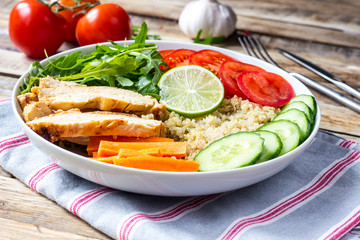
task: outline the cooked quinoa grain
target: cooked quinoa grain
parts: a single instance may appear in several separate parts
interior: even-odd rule
[[[221,107],[216,111],[204,117],[193,119],[183,117],[173,112],[171,112],[168,119],[164,122],[167,129],[167,137],[173,138],[176,141],[187,141],[187,158],[194,158],[196,154],[210,143],[224,136],[241,131],[254,131],[264,124],[271,121],[280,111],[280,108],[264,106],[246,100],[242,100],[235,96],[230,99],[225,99]]]

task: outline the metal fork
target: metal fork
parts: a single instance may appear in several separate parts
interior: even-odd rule
[[[296,78],[308,86],[315,89],[320,92],[335,100],[353,110],[360,113],[360,103],[357,102],[319,83],[301,74],[297,73],[288,72],[288,73]],[[255,35],[244,34],[238,33],[238,39],[242,47],[247,54],[258,59],[263,60],[274,65],[282,70],[287,71],[281,67],[273,60],[269,54],[266,49],[260,41]]]

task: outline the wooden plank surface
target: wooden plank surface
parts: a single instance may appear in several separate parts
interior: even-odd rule
[[[273,49],[280,47],[293,52],[310,60],[342,78],[351,85],[360,89],[360,1],[344,0],[340,1],[330,0],[315,1],[311,0],[252,0],[224,0],[223,2],[232,6],[235,10],[238,19],[237,28],[241,30],[248,30],[260,34],[260,39],[277,62],[287,70],[302,73],[338,91],[336,87],[286,58]],[[33,191],[0,167],[0,239],[109,239],[109,237],[91,227],[85,222],[67,211],[52,201]],[[154,0],[150,1],[142,0],[131,1],[121,0],[105,0],[101,2],[114,2],[118,3],[131,13],[131,17],[134,25],[139,25],[145,19],[152,34],[158,34],[165,40],[192,42],[180,30],[177,24],[177,19],[183,7],[189,0]],[[28,58],[14,47],[9,39],[7,27],[10,10],[19,0],[0,0],[0,98],[10,97],[12,89],[17,80],[27,69],[33,60]],[[356,141],[360,143],[360,115],[346,108],[340,104],[313,90],[321,110],[321,129],[328,131],[342,137]],[[219,46],[243,53],[234,34]],[[59,51],[61,51],[77,46],[73,44],[65,43]]]
[[[347,1],[344,3],[341,1],[323,1],[301,0],[274,0],[270,1],[264,0],[244,0],[240,1],[234,0],[225,0],[220,2],[227,4],[233,8],[237,16],[237,29],[248,30],[252,32],[259,32],[265,34],[318,42],[324,43],[328,43],[331,37],[331,43],[344,46],[356,47],[360,47],[360,10],[359,1]],[[133,13],[151,16],[157,16],[170,19],[177,19],[186,3],[192,0],[175,0],[171,1],[163,0],[155,0],[151,1],[143,0],[132,1],[122,0],[103,0],[103,2],[115,2],[121,5],[128,11]]]
[[[55,203],[32,190],[16,179],[0,175],[0,226],[5,227],[9,231],[0,231],[0,239],[8,239],[15,233],[17,239],[30,239],[26,236],[33,236],[32,239],[60,239],[108,239],[105,235],[95,230],[84,221],[79,221],[79,218],[59,206]],[[65,224],[58,224],[60,223],[67,223]]]

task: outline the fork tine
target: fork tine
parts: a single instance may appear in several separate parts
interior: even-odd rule
[[[249,55],[251,56],[253,55],[249,52],[248,48],[243,40],[244,39],[240,36],[238,36],[238,40],[240,43],[245,52]]]
[[[250,36],[245,36],[247,35],[243,36],[242,35],[242,40],[245,44],[248,50],[249,53],[249,50],[253,53],[248,55],[253,56],[255,56],[253,57],[259,58],[259,56],[256,52],[255,49],[256,49],[253,43],[252,43],[250,38],[248,37]]]
[[[263,52],[265,53],[269,61],[267,62],[271,62],[274,65],[280,68],[280,67],[271,57],[268,52],[260,41],[255,35],[254,37],[253,37],[259,47],[262,51]],[[265,57],[262,54],[263,58]]]
[[[258,58],[270,63],[278,67],[280,67],[271,57],[263,45],[260,41],[256,36],[251,36],[247,34],[241,34],[238,38],[239,41],[242,47],[248,55],[257,57]],[[252,54],[250,52],[251,50]]]
[[[252,38],[253,38],[252,36],[248,35],[247,37],[247,41],[250,43],[253,50],[253,53],[254,51],[256,57],[265,61],[268,61],[263,55],[256,43],[254,42]],[[259,53],[257,54],[256,55],[256,50]]]

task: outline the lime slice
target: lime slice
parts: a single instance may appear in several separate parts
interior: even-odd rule
[[[219,78],[210,71],[202,67],[195,65],[187,65],[174,68],[165,73],[161,78],[158,84],[160,88],[161,103],[165,104],[169,111],[173,111],[185,117],[192,118],[200,117],[215,111],[222,104],[224,97],[224,88]]]

